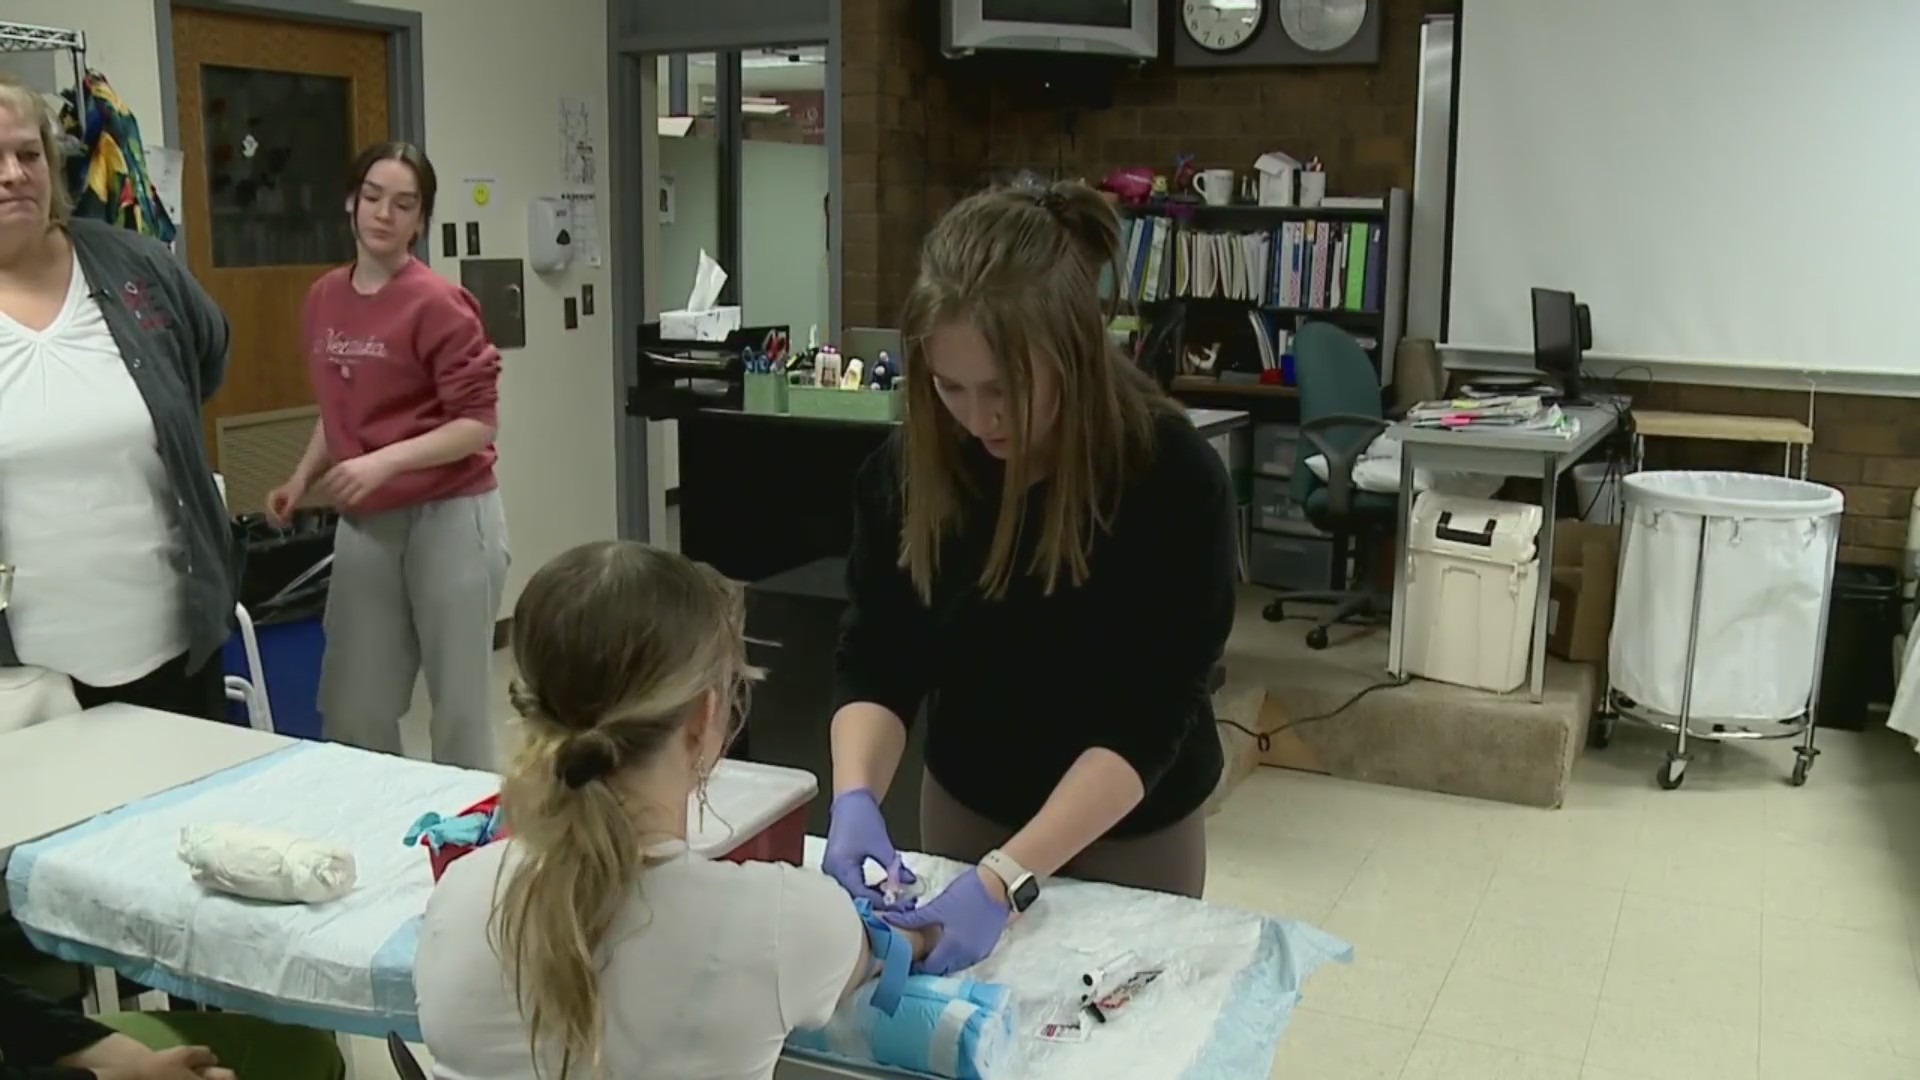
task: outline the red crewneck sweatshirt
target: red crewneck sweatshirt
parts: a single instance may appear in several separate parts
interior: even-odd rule
[[[469,293],[412,259],[389,281],[371,296],[357,292],[350,281],[351,265],[328,272],[309,290],[303,313],[305,352],[331,459],[342,462],[431,431],[458,417],[496,426],[500,355],[485,335],[476,301]],[[496,451],[492,445],[460,461],[400,474],[353,509],[356,517],[495,489]]]

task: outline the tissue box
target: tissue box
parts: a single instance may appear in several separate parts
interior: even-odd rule
[[[663,312],[660,317],[661,334],[665,339],[715,342],[724,341],[727,335],[741,328],[741,308],[737,306],[722,306],[703,311],[684,310]]]

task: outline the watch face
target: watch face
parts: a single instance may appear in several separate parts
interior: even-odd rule
[[[1216,52],[1230,52],[1247,44],[1258,30],[1265,15],[1266,0],[1182,0],[1183,27],[1191,39],[1202,48]]]
[[[1287,36],[1302,48],[1316,52],[1331,52],[1349,44],[1360,31],[1367,13],[1369,0],[1279,0],[1279,16],[1281,25]]]
[[[1025,912],[1039,897],[1040,887],[1037,879],[1029,875],[1017,884],[1008,894],[1015,912]]]

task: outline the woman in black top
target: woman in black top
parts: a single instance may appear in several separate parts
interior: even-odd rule
[[[1106,201],[1082,184],[976,194],[949,212],[930,234],[904,317],[908,411],[902,434],[866,463],[856,480],[856,534],[847,569],[851,604],[839,650],[832,736],[835,795],[825,869],[857,896],[885,902],[865,881],[865,863],[899,864],[876,806],[897,770],[909,723],[926,700],[929,722],[921,815],[925,850],[982,866],[899,923],[943,930],[927,970],[958,970],[986,956],[1011,915],[1035,902],[1039,880],[1057,874],[1199,896],[1206,876],[1202,806],[1223,769],[1207,684],[1233,623],[1237,562],[1233,502],[1222,463],[1182,411],[1108,341],[1098,279],[1118,256],[1120,224]]]

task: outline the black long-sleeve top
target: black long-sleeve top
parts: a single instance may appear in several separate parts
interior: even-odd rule
[[[112,1030],[75,1011],[47,1001],[0,975],[0,1080],[96,1080],[92,1070],[56,1066],[54,1062],[90,1047],[113,1034]]]
[[[1234,616],[1238,555],[1231,487],[1219,456],[1181,414],[1159,417],[1152,459],[1124,484],[1111,528],[1094,539],[1086,582],[1077,588],[1064,578],[1049,597],[1041,580],[1027,572],[1046,492],[1044,480],[1029,491],[1023,539],[1005,597],[990,600],[978,585],[995,526],[1005,468],[975,444],[967,462],[978,482],[957,533],[943,542],[931,605],[922,603],[898,558],[902,528],[898,437],[870,457],[856,478],[855,535],[846,572],[850,600],[837,655],[835,708],[856,700],[879,704],[911,724],[924,698],[929,706],[925,768],[961,804],[1012,830],[1032,819],[1075,760],[1091,748],[1108,748],[1129,763],[1144,782],[1146,798],[1110,835],[1141,835],[1171,825],[1202,807],[1224,766],[1207,681],[1222,653]]]

